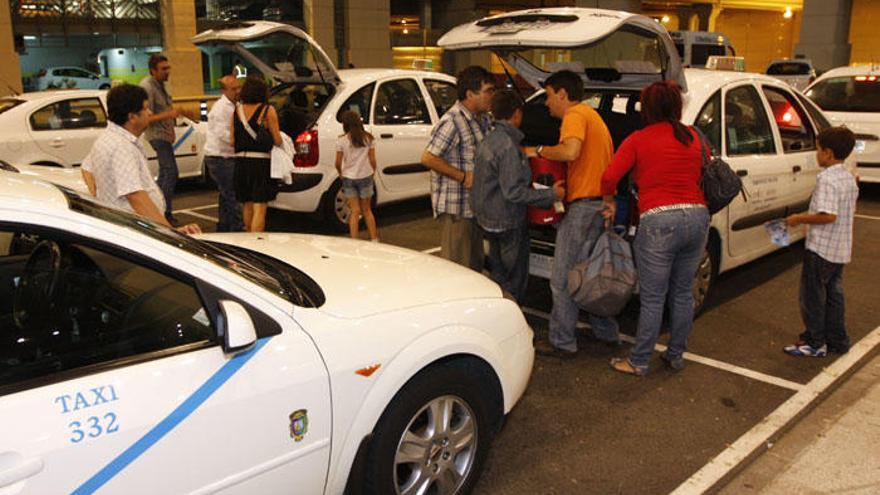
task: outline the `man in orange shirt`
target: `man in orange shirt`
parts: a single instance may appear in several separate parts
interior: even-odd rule
[[[584,93],[582,77],[571,71],[563,70],[553,74],[545,81],[546,103],[552,116],[562,119],[559,145],[530,147],[525,149],[527,155],[567,162],[566,199],[566,213],[557,230],[553,267],[550,283],[553,300],[549,331],[549,341],[538,341],[534,347],[539,354],[561,357],[575,357],[577,350],[576,326],[579,309],[567,290],[568,273],[575,265],[587,259],[595,242],[604,229],[603,211],[604,207],[600,184],[602,175],[611,160],[613,149],[612,139],[606,125],[596,111],[582,101]],[[590,315],[589,319],[594,337],[613,346],[619,345],[618,323],[614,318],[604,318]]]

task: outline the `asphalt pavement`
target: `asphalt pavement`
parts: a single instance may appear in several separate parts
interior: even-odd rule
[[[782,346],[795,340],[801,329],[797,295],[803,249],[801,242],[720,276],[705,312],[696,320],[689,344],[690,353],[686,369],[676,373],[663,368],[656,354],[647,377],[637,378],[612,372],[607,364],[610,357],[626,355],[629,345],[613,350],[592,339],[587,328],[582,328],[577,359],[563,361],[539,356],[527,392],[507,419],[506,425],[494,444],[475,494],[585,494],[598,493],[655,494],[671,492],[684,484],[720,454],[730,451],[767,419],[840,358],[834,355],[824,359],[795,359],[782,354]],[[861,190],[856,219],[853,260],[844,273],[848,331],[854,343],[880,326],[880,299],[876,291],[880,265],[880,185],[864,185]],[[431,253],[439,244],[439,233],[426,198],[378,208],[377,215],[381,241]],[[174,208],[180,221],[197,221],[207,231],[213,230],[212,218],[217,218],[216,192],[185,184],[176,196]],[[269,210],[268,230],[340,235],[311,215]],[[525,311],[532,326],[538,334],[546,333],[551,301],[547,281],[531,278]],[[638,305],[633,305],[620,317],[623,333],[634,335]],[[747,463],[728,466],[732,474]],[[804,422],[800,413],[788,426]],[[804,409],[819,403],[811,400]]]

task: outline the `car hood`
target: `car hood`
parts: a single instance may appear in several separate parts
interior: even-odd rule
[[[323,290],[326,300],[319,310],[340,318],[356,318],[428,304],[439,304],[462,299],[503,297],[500,288],[485,276],[438,257],[385,244],[306,234],[274,233],[253,234],[237,233],[233,234],[204,234],[201,239],[237,246],[262,253],[288,263],[311,277]]]
[[[590,86],[605,86],[617,88],[639,89],[657,80],[666,79],[675,80],[685,92],[687,87],[680,58],[671,37],[664,27],[649,17],[621,11],[566,7],[534,9],[506,13],[459,25],[442,36],[437,45],[447,50],[490,49],[516,69],[520,76],[537,89],[551,72],[535,65],[520,55],[523,50],[536,49],[590,49],[586,59],[574,62],[587,70],[586,81]],[[654,39],[658,41],[657,52],[643,48],[640,59],[619,59],[622,53],[635,57],[636,51],[627,50],[626,43],[633,43],[634,38],[623,40],[614,36],[620,33],[639,34],[641,40]],[[590,70],[607,68],[599,61],[598,52],[613,59],[614,67],[620,76],[607,81],[608,73],[591,75]],[[571,62],[558,68],[576,69]],[[662,67],[656,67],[652,60],[661,60]]]
[[[33,165],[15,164],[14,167],[21,175],[39,179],[72,189],[78,192],[88,194],[88,189],[82,177],[82,172],[78,169],[73,169],[47,166],[43,165]]]

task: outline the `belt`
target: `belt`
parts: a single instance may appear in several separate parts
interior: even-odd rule
[[[591,196],[587,197],[584,197],[578,198],[572,201],[571,203],[580,202],[578,201],[589,202],[603,201],[603,196]]]
[[[235,153],[235,157],[246,158],[271,158],[271,154],[267,152],[244,151],[240,151]]]
[[[652,208],[640,214],[640,218],[643,218],[647,216],[667,211],[685,209],[706,208],[706,205],[701,204],[685,203],[681,203],[675,204],[664,205]]]

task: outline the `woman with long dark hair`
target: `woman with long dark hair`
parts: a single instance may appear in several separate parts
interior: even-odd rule
[[[360,218],[362,214],[372,241],[378,242],[378,233],[375,219],[371,210],[371,202],[375,186],[373,178],[376,168],[376,162],[373,136],[364,129],[360,115],[352,111],[345,111],[341,117],[344,134],[337,139],[336,167],[342,182],[342,188],[350,206],[349,227],[351,238],[358,239]]]
[[[647,374],[649,361],[661,327],[664,309],[668,301],[670,328],[669,348],[660,358],[670,367],[676,370],[683,368],[682,358],[693,323],[694,306],[692,290],[696,271],[705,249],[710,218],[700,183],[702,168],[702,143],[697,131],[681,124],[682,102],[680,87],[672,81],[661,81],[646,87],[641,93],[641,112],[644,128],[632,134],[622,143],[602,177],[602,191],[604,195],[613,195],[619,181],[630,169],[639,192],[638,206],[640,218],[634,246],[639,279],[641,305],[636,342],[628,358],[611,359],[611,367],[617,371],[640,376]],[[613,201],[606,203],[606,216],[613,219],[614,205]]]
[[[268,87],[264,79],[258,75],[250,75],[246,80],[241,89],[239,100],[232,122],[232,135],[233,145],[236,153],[234,175],[234,183],[236,199],[243,204],[243,220],[246,230],[250,232],[261,232],[265,230],[265,221],[268,202],[275,199],[278,191],[276,182],[271,177],[271,147],[282,145],[278,117],[274,107],[268,104]]]

